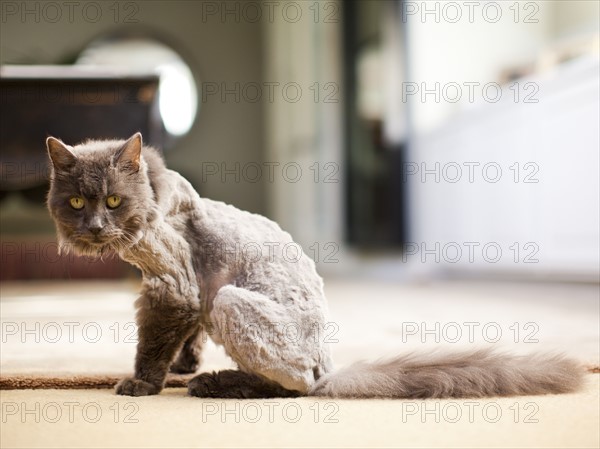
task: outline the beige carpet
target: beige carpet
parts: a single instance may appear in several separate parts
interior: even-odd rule
[[[583,391],[570,395],[479,400],[409,401],[387,400],[348,401],[311,399],[254,401],[215,401],[186,397],[184,388],[170,388],[157,397],[139,398],[117,397],[109,390],[0,390],[1,416],[0,447],[438,447],[599,447],[599,375],[589,374]],[[549,349],[566,351],[591,366],[599,363],[598,286],[467,283],[401,285],[366,282],[331,281],[326,283],[333,323],[328,330],[336,362],[341,366],[361,358],[374,358],[408,350],[424,350],[441,345],[453,349],[492,345],[522,353]],[[29,283],[0,285],[0,313],[2,325],[1,377],[24,375],[66,376],[128,373],[131,368],[136,345],[131,333],[136,283]],[[222,351],[210,345],[203,370],[216,369],[232,366]],[[465,323],[474,323],[471,337]],[[463,337],[456,340],[456,329],[463,331]]]
[[[3,408],[10,404],[34,410],[34,403],[40,404],[40,423],[35,422],[35,415],[8,415],[3,411],[1,447],[118,447],[122,448],[153,447],[414,447],[478,448],[491,447],[573,448],[598,447],[598,375],[595,382],[582,393],[559,396],[511,398],[482,401],[335,401],[306,398],[294,400],[247,401],[209,401],[186,397],[184,389],[171,389],[156,397],[138,398],[117,397],[105,390],[32,390],[0,391]],[[69,419],[69,402],[73,411],[72,423]],[[62,417],[56,423],[57,410],[62,410]]]

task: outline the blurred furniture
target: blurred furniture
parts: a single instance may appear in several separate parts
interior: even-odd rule
[[[454,242],[462,246],[463,254],[460,260],[451,263],[454,254],[436,262],[431,255],[427,264],[431,270],[478,274],[507,274],[519,276],[571,280],[597,281],[600,272],[599,153],[600,142],[599,89],[600,67],[598,58],[591,56],[569,61],[546,73],[517,80],[522,94],[518,102],[514,97],[515,87],[504,86],[505,94],[499,103],[480,103],[462,111],[436,130],[416,136],[412,156],[419,169],[418,175],[407,176],[412,193],[413,241],[426,244],[428,248]],[[503,251],[502,257],[495,263],[485,261],[480,252],[486,243],[497,244]],[[467,242],[479,243],[473,262],[469,261]],[[491,165],[485,181],[483,170],[485,164],[495,164],[503,170],[498,175]],[[439,180],[434,182],[434,174],[429,174],[423,183],[423,165],[439,175]],[[447,182],[451,178],[456,178],[456,164],[462,168],[462,176],[457,182]],[[464,163],[474,163],[473,182],[469,182],[468,166]]]

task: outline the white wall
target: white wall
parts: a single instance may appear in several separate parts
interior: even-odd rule
[[[409,4],[417,3],[419,10],[414,15],[410,9],[405,11],[408,49],[408,71],[407,82],[417,82],[422,93],[423,88],[433,89],[437,81],[443,86],[453,81],[462,86],[464,82],[485,84],[491,82],[498,82],[500,72],[508,67],[514,67],[531,62],[548,40],[554,25],[552,4],[561,2],[535,2],[539,10],[518,8],[519,19],[515,24],[516,9],[510,9],[515,2],[491,2],[492,5],[499,5],[499,20],[495,7],[486,7],[486,2],[478,2],[471,11],[461,2],[453,2],[461,7],[457,10],[446,6],[449,2],[436,2],[429,5],[431,11],[437,3],[439,14],[425,14],[422,2],[409,2]],[[411,102],[412,123],[416,132],[431,130],[468,104],[467,86],[464,86],[462,99],[456,103],[442,100],[436,101],[432,95],[426,96],[424,101],[416,100],[420,95],[407,97],[416,99]],[[526,17],[538,23],[524,23]],[[454,23],[458,10],[462,17]],[[449,96],[454,96],[454,92],[449,92]]]
[[[554,9],[554,27],[553,32],[555,36],[560,37],[580,34],[591,31],[597,31],[600,25],[600,2],[596,1],[578,0],[573,0],[569,1],[560,1],[552,2],[551,5]]]

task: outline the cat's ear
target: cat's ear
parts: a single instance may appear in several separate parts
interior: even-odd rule
[[[123,164],[124,168],[135,172],[139,171],[142,146],[142,135],[138,132],[127,140],[117,154],[117,158],[116,159],[118,164]]]
[[[66,171],[74,165],[77,159],[75,155],[71,150],[69,146],[65,144],[60,140],[53,137],[48,137],[46,141],[47,149],[50,158],[55,169],[61,171]]]

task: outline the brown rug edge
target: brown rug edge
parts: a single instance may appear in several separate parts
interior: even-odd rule
[[[44,389],[112,389],[126,375],[71,375],[55,376],[33,375],[2,375],[0,378],[0,390]],[[169,374],[166,381],[165,388],[187,388],[188,381],[196,375],[183,375]],[[600,366],[595,365],[585,367],[588,372],[596,374],[600,374]]]
[[[35,375],[32,374],[28,375],[4,375],[0,376],[0,390],[42,389],[113,389],[117,383],[128,375],[65,375],[57,376]],[[167,378],[165,388],[187,388],[187,383],[195,375],[178,375],[170,374]]]

